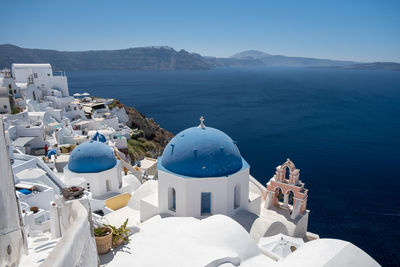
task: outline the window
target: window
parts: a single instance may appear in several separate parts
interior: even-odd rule
[[[34,73],[34,78],[38,78],[38,74],[36,73]]]
[[[7,109],[7,105],[2,106],[5,108],[3,109]]]
[[[211,214],[211,192],[202,192],[201,195],[201,215],[207,215]]]
[[[109,181],[107,178],[106,183],[106,190],[107,192],[111,191],[110,179]]]
[[[176,192],[174,188],[169,188],[168,193],[168,209],[172,211],[176,211]]]
[[[14,90],[14,93],[17,93],[17,90]]]
[[[234,189],[234,209],[236,209],[240,207],[240,197],[241,199],[240,194],[241,192],[240,188],[240,184],[237,184]]]

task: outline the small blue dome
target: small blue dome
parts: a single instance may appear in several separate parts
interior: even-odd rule
[[[181,132],[174,137],[165,148],[160,161],[162,167],[174,173],[190,177],[218,177],[230,175],[240,170],[243,166],[241,154],[234,141],[227,135],[221,131],[210,127],[192,127]]]
[[[79,145],[72,151],[69,159],[68,166],[69,170],[79,173],[92,173],[101,172],[113,168],[117,162],[112,149],[105,144],[101,142],[97,141],[90,141]]]

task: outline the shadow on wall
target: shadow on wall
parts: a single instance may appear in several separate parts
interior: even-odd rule
[[[281,233],[285,235],[289,235],[288,231],[284,224],[281,222],[275,222],[271,224],[263,236],[266,237],[273,236],[278,234]]]

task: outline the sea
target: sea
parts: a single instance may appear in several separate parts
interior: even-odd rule
[[[200,125],[199,116],[204,116],[206,125],[222,130],[236,141],[242,155],[251,166],[250,173],[264,185],[274,174],[275,168],[290,158],[300,170],[300,178],[309,190],[307,208],[310,209],[308,230],[318,234],[322,238],[335,238],[349,241],[362,249],[383,265],[400,265],[400,72],[306,68],[259,68],[220,68],[208,70],[160,71],[73,71],[67,73],[71,93],[87,92],[94,96],[118,99],[126,105],[134,107],[149,118],[153,118],[164,128],[176,134],[189,127]]]

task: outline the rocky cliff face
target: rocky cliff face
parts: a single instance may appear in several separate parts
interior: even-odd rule
[[[152,118],[148,119],[141,113],[134,108],[125,106],[125,109],[129,117],[129,121],[127,123],[128,126],[132,128],[137,128],[143,130],[146,139],[154,142],[158,149],[163,150],[168,143],[170,139],[174,137],[172,133],[160,127]]]
[[[168,143],[170,139],[174,137],[172,133],[164,129],[151,118],[147,118],[141,113],[133,107],[129,107],[123,104],[120,101],[116,100],[109,106],[111,109],[116,107],[120,108],[124,108],[128,116],[128,120],[126,123],[126,125],[133,129],[138,128],[136,129],[142,130],[144,135],[143,137],[147,140],[152,142],[155,146],[154,150],[159,154],[163,151],[165,147]]]

